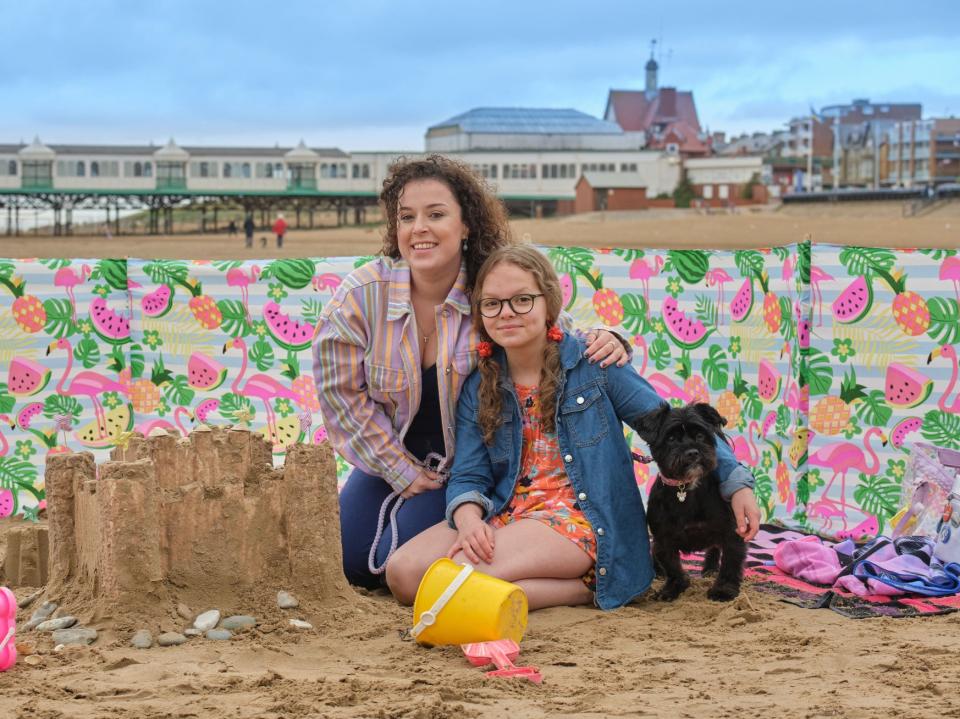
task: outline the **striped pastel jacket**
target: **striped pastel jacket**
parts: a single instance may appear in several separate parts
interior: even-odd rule
[[[325,428],[335,449],[351,464],[372,475],[384,478],[395,490],[407,488],[421,471],[419,463],[405,448],[402,441],[419,407],[422,394],[420,346],[412,308],[410,272],[406,261],[380,257],[355,270],[342,283],[322,313],[313,350],[314,371]],[[436,307],[437,357],[440,404],[446,458],[452,462],[456,403],[464,382],[476,365],[476,346],[479,338],[472,326],[465,268],[463,268],[444,303]]]

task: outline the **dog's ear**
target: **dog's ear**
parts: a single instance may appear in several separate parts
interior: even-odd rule
[[[718,434],[722,433],[724,427],[727,423],[726,418],[722,417],[714,407],[706,403],[702,403],[693,404],[693,408],[700,417],[708,424],[715,429]]]
[[[655,441],[661,426],[669,414],[670,410],[670,405],[664,404],[659,407],[642,415],[638,418],[634,427],[641,438],[649,445]]]

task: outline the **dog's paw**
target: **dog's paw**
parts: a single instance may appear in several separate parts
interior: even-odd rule
[[[722,602],[731,601],[739,595],[740,591],[739,585],[722,584],[720,585],[715,584],[708,590],[707,595],[709,600]]]
[[[688,583],[672,582],[668,581],[654,595],[654,599],[658,601],[671,602],[677,599],[688,587]]]

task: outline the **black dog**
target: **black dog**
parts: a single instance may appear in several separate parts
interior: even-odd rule
[[[660,473],[649,495],[647,511],[648,525],[653,537],[653,555],[667,580],[654,597],[663,601],[673,601],[689,587],[689,579],[681,564],[681,552],[707,550],[703,568],[704,576],[719,569],[716,579],[706,596],[714,601],[730,601],[739,594],[747,545],[736,532],[736,522],[730,504],[720,496],[715,437],[724,437],[723,430],[726,421],[711,405],[699,403],[679,408],[664,406],[641,417],[636,428],[640,436],[649,446]]]

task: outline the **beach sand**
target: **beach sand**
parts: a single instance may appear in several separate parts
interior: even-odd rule
[[[18,639],[34,652],[0,677],[0,716],[51,719],[197,717],[322,717],[438,719],[449,717],[618,717],[960,717],[960,614],[908,619],[849,619],[825,609],[811,611],[783,603],[747,582],[738,600],[724,605],[706,600],[707,581],[697,580],[678,602],[666,605],[644,597],[625,608],[607,613],[589,607],[551,609],[532,613],[518,664],[538,665],[545,679],[540,687],[519,679],[489,679],[467,663],[458,647],[425,649],[401,638],[413,615],[385,594],[347,591],[335,603],[303,603],[299,610],[279,610],[271,599],[278,587],[267,587],[232,606],[217,606],[225,614],[254,613],[260,625],[223,643],[194,638],[184,646],[136,650],[128,644],[133,627],[107,617],[89,618],[101,635],[93,646],[55,651],[50,638],[27,632]],[[703,217],[686,213],[611,214],[514,223],[517,234],[538,243],[607,246],[759,246],[795,242],[809,232],[817,242],[960,246],[960,212],[952,205],[920,218],[902,219],[898,204],[861,208],[837,206]],[[22,245],[33,256],[244,257],[242,239],[179,236],[170,238],[25,238]],[[253,248],[250,257],[358,255],[377,251],[380,231],[369,227],[291,233],[282,253]],[[314,630],[293,630],[286,623],[293,616],[313,622]],[[20,622],[29,617],[32,607],[21,611]],[[191,606],[197,612],[214,607]]]

